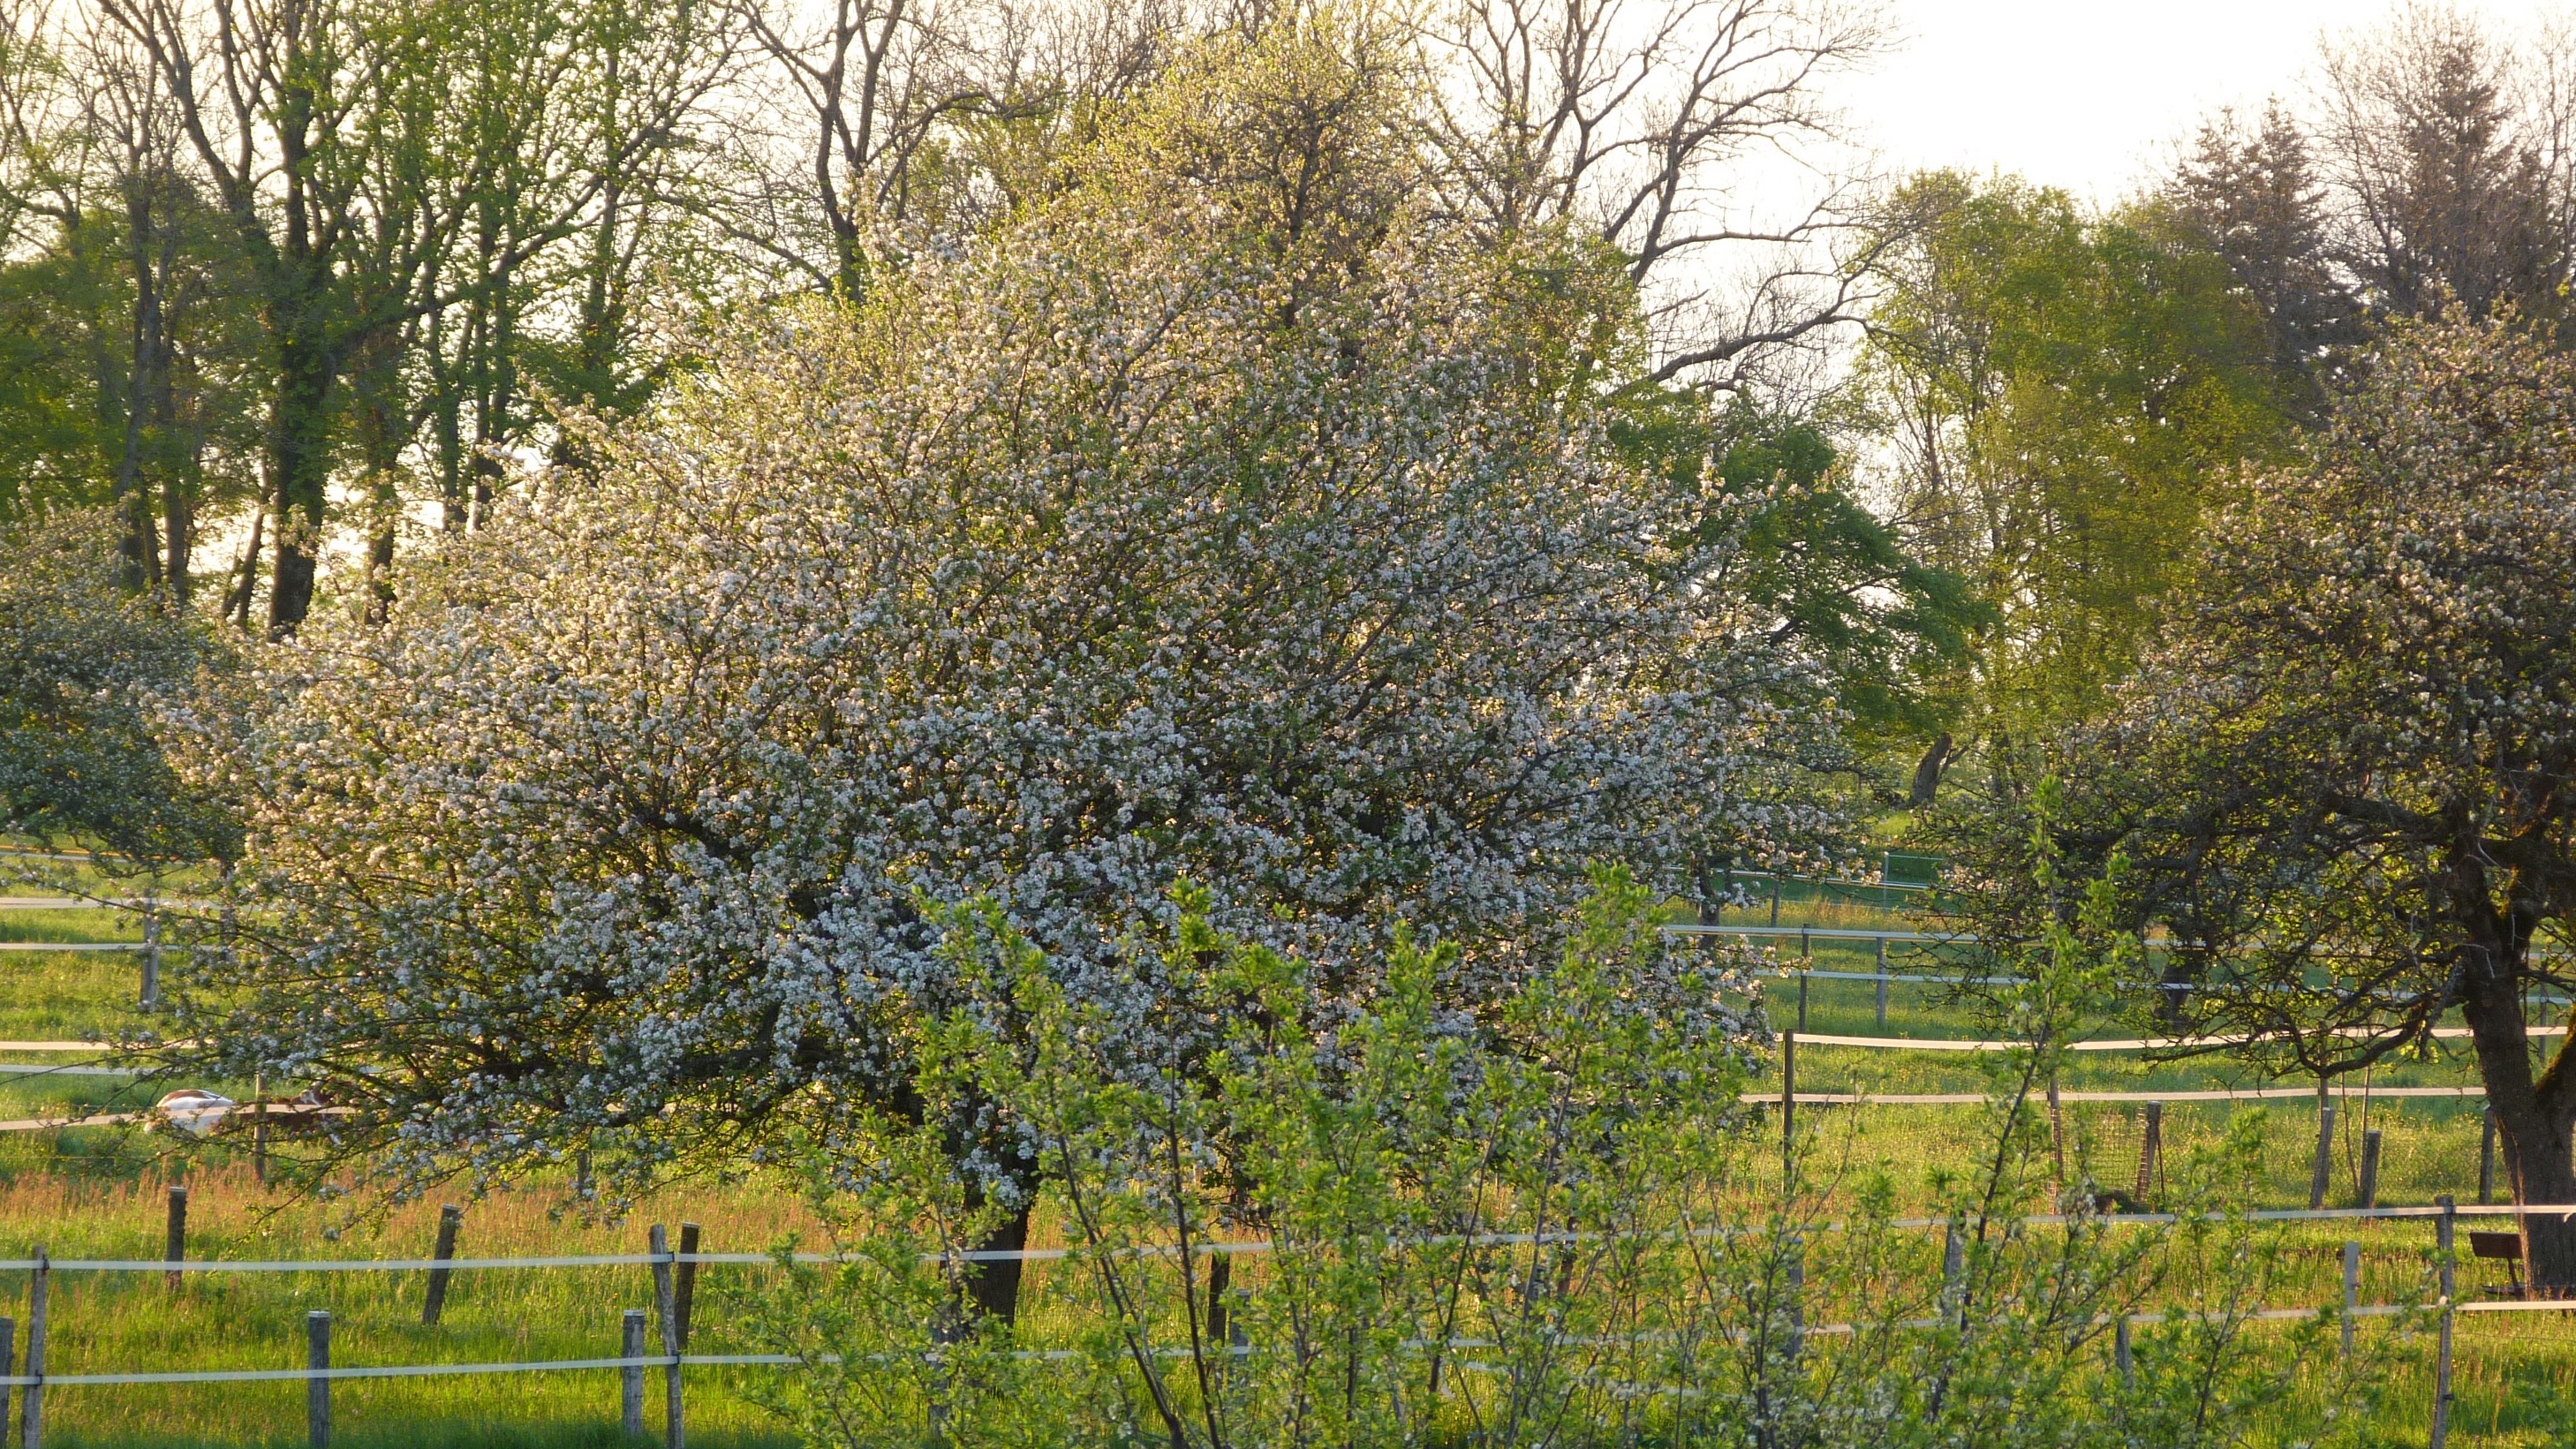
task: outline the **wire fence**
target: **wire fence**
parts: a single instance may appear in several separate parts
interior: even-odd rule
[[[626,1428],[641,1433],[641,1375],[657,1368],[666,1374],[666,1443],[683,1444],[683,1369],[762,1366],[789,1369],[843,1362],[829,1354],[686,1353],[696,1268],[713,1265],[834,1264],[854,1261],[845,1254],[673,1251],[657,1225],[646,1253],[492,1258],[235,1260],[185,1260],[174,1228],[173,1256],[158,1259],[55,1261],[46,1256],[0,1261],[0,1271],[31,1274],[26,1370],[10,1373],[15,1326],[0,1319],[0,1390],[24,1390],[20,1440],[25,1449],[41,1449],[45,1392],[49,1389],[301,1381],[307,1384],[310,1442],[321,1447],[329,1441],[329,1385],[340,1381],[470,1375],[619,1371]],[[384,1273],[429,1271],[433,1304],[449,1273],[563,1268],[638,1269],[650,1270],[664,1353],[642,1353],[641,1310],[624,1314],[626,1353],[571,1359],[390,1365],[343,1365],[330,1362],[330,1313],[308,1313],[308,1362],[303,1368],[47,1372],[48,1282],[56,1274]],[[2576,1300],[2460,1300],[2451,1285],[2455,1222],[2462,1218],[2551,1215],[2576,1219],[2576,1204],[2464,1208],[2445,1200],[2435,1205],[2253,1212],[2244,1216],[2258,1222],[2434,1220],[2442,1294],[2430,1306],[2358,1302],[2349,1265],[2343,1302],[2319,1307],[2265,1309],[2249,1316],[2266,1322],[2312,1319],[2334,1310],[2356,1319],[2429,1311],[2447,1320],[2458,1313],[2576,1312]],[[1615,1236],[1596,1233],[1532,1234],[1495,1233],[1387,1239],[1387,1245],[1523,1246]],[[1124,1248],[1127,1254],[1230,1256],[1278,1251],[1268,1239]],[[923,1254],[923,1261],[1052,1262],[1080,1255],[1070,1248]],[[1497,1347],[1493,1341],[1453,1336],[1405,1344],[1412,1349],[1474,1350]],[[2172,1224],[2170,1213],[2114,1213],[2095,1216],[2113,1225]],[[1078,1351],[1031,1349],[1011,1355],[1030,1362],[1082,1358]],[[1901,1230],[1959,1230],[1948,1219],[1905,1219],[1891,1225]],[[2147,1326],[2166,1320],[2161,1311],[2144,1310],[2099,1322]],[[1863,1325],[1830,1323],[1801,1326],[1810,1335],[1856,1335]],[[1216,1350],[1240,1357],[1260,1352],[1259,1345],[1239,1342]],[[2441,1384],[2449,1381],[2450,1335],[2441,1338]],[[1932,1329],[1949,1320],[1908,1319],[1899,1328]],[[1800,1234],[1843,1230],[1847,1223],[1803,1225]],[[1196,1350],[1168,1346],[1156,1355],[1181,1358]],[[2049,1214],[2026,1220],[2035,1225],[2062,1223],[2066,1218]],[[1762,1229],[1698,1229],[1694,1237]]]

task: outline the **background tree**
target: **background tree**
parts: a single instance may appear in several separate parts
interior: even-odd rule
[[[2427,318],[2455,299],[2477,317],[2508,306],[2529,320],[2553,320],[2562,314],[2576,215],[2568,209],[2576,164],[2576,95],[2543,83],[2547,55],[2502,42],[2464,11],[2411,4],[2381,28],[2326,47],[2315,123],[2337,203],[2335,246],[2340,260],[2374,310],[2394,316]]]
[[[585,103],[591,87],[616,69],[598,55],[603,43],[631,43],[628,26],[599,27],[601,7],[566,9],[500,0],[454,0],[425,8],[336,0],[110,0],[105,10],[146,55],[169,96],[195,172],[229,223],[253,273],[269,369],[262,391],[272,574],[267,621],[275,632],[296,629],[311,607],[336,468],[350,457],[372,486],[400,456],[420,418],[412,353],[426,334],[421,319],[467,299],[503,292],[517,269],[582,232],[611,181],[671,144],[702,89],[685,83],[655,91],[660,107],[605,113]],[[363,437],[344,437],[341,387],[354,368],[367,372]],[[683,5],[672,22],[692,34]],[[623,129],[594,128],[608,113]]]
[[[2267,105],[2256,124],[2224,111],[2201,126],[2194,144],[2165,186],[2165,199],[2175,219],[2226,262],[2266,323],[2271,359],[2288,377],[2301,421],[2317,422],[2329,406],[2331,387],[2346,365],[2348,352],[2361,341],[2361,304],[2331,249],[2329,192],[2315,163],[2310,142],[2294,116],[2276,102]]]
[[[2239,460],[2264,457],[2287,443],[2288,411],[2260,316],[2238,295],[2227,265],[2162,208],[2147,206],[2089,219],[2065,195],[2008,179],[1984,185],[1948,172],[1914,180],[1892,202],[1899,221],[1881,260],[1887,290],[1871,312],[1861,383],[1866,416],[1885,445],[1891,517],[1918,559],[1963,577],[1992,618],[1971,666],[1954,686],[1969,727],[1999,761],[2011,739],[2090,716],[2131,665],[2157,597],[2184,579],[2205,508],[2223,496]]]
[[[2229,263],[2245,293],[2270,320],[2276,358],[2308,379],[2307,418],[2321,418],[2332,382],[2359,361],[2365,319],[2431,318],[2456,301],[2476,317],[2507,309],[2527,322],[2555,327],[2565,312],[2564,288],[2576,256],[2576,86],[2572,88],[2564,34],[2500,34],[2473,14],[2446,6],[2410,3],[2378,26],[2327,42],[2307,104],[2268,103],[2257,122],[2223,111],[2204,124],[2162,187],[2167,202]]]
[[[1846,717],[1845,733],[1861,761],[1900,749],[1911,766],[1927,740],[1935,743],[1896,797],[1926,805],[1961,719],[1964,700],[1956,682],[1994,615],[1958,574],[1919,562],[1895,528],[1867,506],[1825,420],[1771,412],[1740,395],[1712,411],[1696,393],[1648,385],[1623,395],[1614,434],[1630,455],[1694,495],[1713,478],[1721,501],[1694,530],[1693,546],[1733,543],[1720,572],[1705,582],[1744,599],[1758,629],[1777,647],[1813,656]],[[1758,863],[1768,869],[1794,864],[1777,859]]]
[[[173,112],[151,69],[127,38],[95,16],[60,17],[45,7],[12,6],[0,13],[0,218],[0,344],[8,359],[0,368],[0,477],[7,479],[0,515],[28,519],[51,507],[105,505],[122,521],[123,578],[128,588],[165,587],[181,605],[188,601],[199,513],[236,504],[247,492],[254,440],[241,415],[244,378],[256,359],[253,320],[238,298],[244,279],[214,217],[180,165]]]
[[[2130,920],[2163,923],[2173,941],[2166,966],[2139,993],[2182,1031],[2250,1041],[2259,1060],[2326,1078],[2435,1046],[2426,1033],[2455,1009],[2467,1026],[2517,1202],[2576,1202],[2576,1068],[2530,1036],[2529,993],[2571,986],[2564,955],[2576,906],[2576,700],[2576,458],[2576,365],[2501,322],[2454,320],[2394,330],[2366,386],[2344,399],[2309,463],[2265,474],[2208,531],[2204,566],[2106,724],[2074,733],[2054,754],[2070,785],[2060,834],[2081,861],[2127,853]],[[1981,930],[2026,931],[2043,912],[2008,849],[1985,855]],[[2523,1220],[2530,1280],[2543,1293],[2576,1292],[2576,1223],[2548,1216]]]
[[[1553,223],[1576,226],[1616,251],[1646,296],[1656,379],[1725,390],[1758,384],[1803,346],[1827,341],[1859,321],[1871,273],[1853,259],[1886,241],[1864,229],[1858,182],[1831,179],[1776,210],[1757,209],[1739,192],[1749,157],[1791,155],[1816,163],[1840,138],[1818,82],[1873,60],[1890,38],[1877,7],[1792,0],[1544,0],[1461,0],[1433,10],[1421,31],[1426,70],[1443,78],[1429,131],[1439,193],[1457,216],[1499,237]]]

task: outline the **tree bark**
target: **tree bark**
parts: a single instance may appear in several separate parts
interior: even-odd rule
[[[250,622],[250,607],[259,575],[259,561],[265,523],[272,506],[272,492],[264,487],[252,517],[249,535],[235,575],[234,583],[224,602],[223,616],[236,621],[239,627],[247,630]]]
[[[1908,803],[1909,808],[1919,810],[1931,804],[1954,747],[1953,735],[1943,731],[1933,742],[1921,758],[1913,775]]]
[[[2522,949],[2495,934],[2469,949],[2483,957],[2463,970],[2461,1003],[2507,1168],[2514,1203],[2576,1203],[2576,1098],[2571,1098],[2564,1047],[2537,1079],[2532,1071],[2529,1035],[2518,988],[2522,973]],[[2520,1219],[2527,1281],[2533,1297],[2576,1297],[2576,1221],[2552,1214]]]
[[[325,519],[330,461],[329,409],[334,370],[328,349],[310,334],[310,325],[300,320],[290,325],[280,350],[278,385],[273,405],[269,447],[277,494],[275,556],[268,624],[273,635],[293,634],[310,612]],[[308,305],[325,305],[317,298]]]
[[[969,1302],[977,1315],[995,1318],[1006,1324],[1015,1322],[1017,1300],[1024,1272],[1025,1260],[1015,1259],[970,1262],[964,1276]],[[1023,1251],[1026,1247],[1033,1206],[1025,1203],[1009,1212],[975,1247],[975,1251]]]

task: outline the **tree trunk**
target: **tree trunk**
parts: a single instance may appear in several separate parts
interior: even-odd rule
[[[334,368],[327,349],[298,322],[282,344],[269,447],[277,500],[269,624],[272,635],[293,634],[309,613],[315,589],[318,556],[322,543],[330,465],[329,407]],[[319,308],[322,299],[314,298],[308,304]]]
[[[2576,1099],[2571,1099],[2565,1047],[2536,1080],[2531,1066],[2530,1043],[2518,986],[2522,974],[2520,952],[2497,942],[2476,949],[2498,965],[2472,968],[2462,972],[2462,1010],[2472,1038],[2515,1204],[2576,1204],[2576,1143],[2571,1143],[2571,1130],[2576,1130]],[[2576,1297],[2576,1220],[2553,1214],[2520,1219],[2527,1279],[2534,1297]]]
[[[247,630],[250,622],[250,607],[257,583],[264,525],[271,507],[272,497],[264,488],[252,518],[249,535],[235,574],[234,585],[224,601],[223,616],[235,620],[240,627]]]
[[[193,507],[181,479],[174,475],[165,481],[163,503],[166,527],[165,577],[173,603],[183,608],[189,603],[191,555],[193,546]]]
[[[1006,1324],[1015,1321],[1016,1305],[1025,1265],[1024,1259],[972,1261],[964,1274],[969,1302],[978,1315],[995,1318]],[[1010,1211],[975,1247],[976,1252],[1023,1251],[1026,1247],[1033,1205],[1026,1203]]]
[[[1931,804],[1954,748],[1953,735],[1943,731],[1932,743],[1920,760],[1912,778],[1908,807],[1919,810]]]

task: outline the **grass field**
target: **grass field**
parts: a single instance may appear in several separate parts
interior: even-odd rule
[[[299,1366],[307,1309],[333,1312],[336,1363],[383,1364],[601,1357],[615,1353],[621,1311],[651,1301],[644,1268],[461,1272],[438,1328],[419,1324],[420,1273],[197,1275],[171,1290],[158,1274],[55,1277],[49,1367],[57,1373]],[[191,1186],[190,1255],[209,1259],[410,1258],[428,1254],[438,1206],[414,1202],[337,1233],[331,1208],[262,1189],[239,1153],[116,1128],[74,1127],[0,1135],[0,1256],[22,1257],[40,1245],[59,1258],[159,1257],[168,1181]],[[338,1443],[472,1447],[616,1444],[617,1376],[593,1372],[344,1382],[333,1390]],[[762,1250],[815,1224],[783,1185],[760,1181],[671,1188],[616,1225],[564,1217],[562,1184],[539,1182],[468,1205],[462,1253],[471,1257],[641,1252],[647,1223],[701,1222],[709,1251]],[[2576,1443],[2576,1325],[2552,1313],[2462,1317],[2453,1442],[2499,1448]],[[292,1383],[56,1389],[48,1395],[49,1443],[100,1446],[240,1446],[302,1443],[303,1386]],[[2476,1101],[2381,1100],[2343,1105],[2331,1202],[2351,1202],[2363,1127],[2382,1130],[2381,1201],[2422,1204],[2443,1191],[2474,1200],[2479,1140]],[[0,1038],[65,1037],[131,1022],[136,963],[125,953],[0,952]],[[1886,1170],[1906,1187],[1966,1156],[1979,1114],[1973,1107],[1802,1108],[1826,1173]],[[2341,1241],[2364,1243],[2365,1301],[2422,1284],[2432,1228],[2412,1222],[2286,1226],[2301,1307],[2335,1299]],[[1985,1082],[1972,1057],[1810,1046],[1799,1057],[1801,1091],[1974,1092]],[[690,1370],[691,1441],[712,1446],[784,1443],[743,1391],[748,1368]],[[2152,1091],[2276,1085],[2216,1061],[2147,1065],[2127,1055],[2081,1057],[2065,1088]],[[0,1079],[0,1118],[125,1109],[160,1091],[100,1076]],[[2126,1187],[2135,1179],[2139,1110],[2127,1104],[2078,1104],[2064,1112],[2071,1153],[2102,1181]],[[2267,1206],[2304,1206],[2316,1127],[2311,1101],[2264,1105]],[[0,911],[0,940],[134,940],[137,923],[116,912]],[[1887,1035],[1974,1036],[1975,1022],[1939,989],[1901,983],[1891,991]],[[1806,1005],[1810,1031],[1879,1035],[1871,983],[1810,981]],[[2167,1150],[2185,1153],[2244,1107],[2175,1103],[2165,1110]],[[1910,923],[1851,902],[1787,909],[1783,921],[1900,930]],[[2458,1085],[2474,1079],[2457,1056],[2374,1073],[2373,1085]],[[697,1351],[725,1351],[724,1275],[767,1270],[708,1268]],[[2396,1388],[2398,1417],[2429,1415],[2430,1369],[2419,1356]],[[1811,964],[1821,969],[1870,970],[1870,943],[1814,942]],[[0,1273],[0,1312],[25,1319],[26,1273]],[[1032,1330],[1045,1332],[1050,1270],[1032,1270]],[[1795,985],[1772,984],[1775,1022],[1794,1018]],[[1897,949],[1892,970],[1937,969]],[[2387,1424],[2392,1435],[2421,1437],[2418,1421]],[[2304,1411],[2291,1404],[2280,1428],[2290,1434]]]

